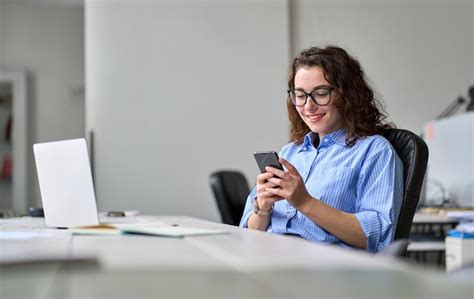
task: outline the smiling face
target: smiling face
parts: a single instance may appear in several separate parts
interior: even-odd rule
[[[326,135],[343,127],[343,120],[338,110],[334,105],[334,100],[336,96],[334,89],[331,93],[331,100],[328,105],[322,106],[317,105],[308,95],[306,104],[300,107],[296,107],[296,109],[302,119],[312,132],[319,134],[320,138],[322,138]],[[310,68],[302,67],[296,72],[294,82],[294,89],[305,91],[306,93],[310,93],[317,88],[323,86],[327,87],[332,85],[324,78],[324,73],[321,67],[315,66]]]

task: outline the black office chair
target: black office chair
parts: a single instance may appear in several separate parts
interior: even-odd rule
[[[241,172],[233,170],[220,170],[222,171],[217,171],[211,174],[210,179],[210,184],[213,191],[222,220],[223,223],[238,226],[244,210],[246,199],[251,190],[245,177]]]
[[[400,213],[395,231],[394,240],[403,239],[408,239],[410,234],[411,226],[419,198],[428,161],[428,148],[425,142],[418,136],[410,131],[399,129],[390,129],[386,132],[385,136],[391,143],[404,165],[404,185],[403,200]]]

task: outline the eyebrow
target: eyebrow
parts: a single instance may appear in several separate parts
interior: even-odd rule
[[[323,85],[319,85],[315,87],[309,92],[306,93],[311,93],[316,90],[318,89],[325,88],[331,88],[332,86],[324,84]],[[295,90],[298,90],[306,92],[303,88],[296,87]]]

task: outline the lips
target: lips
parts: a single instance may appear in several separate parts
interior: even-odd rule
[[[316,114],[306,115],[306,117],[307,117],[309,121],[313,122],[317,122],[323,117],[327,114],[325,113],[319,113],[321,114]]]

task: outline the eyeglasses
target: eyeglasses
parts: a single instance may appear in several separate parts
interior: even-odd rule
[[[288,95],[291,101],[295,106],[300,107],[304,106],[307,102],[308,95],[317,105],[322,106],[328,105],[331,99],[331,92],[336,88],[329,86],[319,87],[315,88],[312,92],[308,93],[304,91],[299,89],[293,90],[288,90]]]

